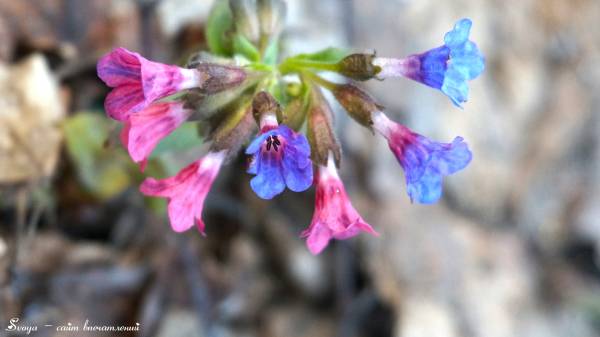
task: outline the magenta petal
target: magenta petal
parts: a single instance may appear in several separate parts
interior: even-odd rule
[[[122,129],[120,133],[120,139],[123,146],[126,150],[129,143],[129,136],[130,126],[129,122],[125,122]],[[143,173],[144,172],[148,162],[147,158],[146,158],[139,162],[138,163],[141,172]]]
[[[176,102],[160,102],[151,105],[145,109],[131,115],[127,123],[128,133],[127,148],[133,160],[139,163],[147,159],[160,140],[161,140],[170,134],[188,118],[192,111],[184,108],[182,103]]]
[[[174,94],[179,91],[199,86],[200,78],[197,69],[186,69],[175,66],[149,61],[138,54],[122,48],[117,48],[100,59],[97,65],[98,76],[109,86],[114,88],[105,100],[105,108],[109,117],[122,121],[127,120],[130,114],[139,111],[158,99]]]
[[[311,229],[303,233],[302,236],[307,238],[307,246],[310,252],[314,255],[321,253],[327,246],[331,238],[332,238],[331,231],[325,224],[321,223],[316,223],[313,225],[311,225]]]
[[[126,121],[132,113],[136,112],[146,107],[147,104],[140,86],[135,84],[130,84],[122,86],[113,89],[107,96],[105,102],[105,109],[108,116],[116,120],[122,121]]]
[[[317,183],[315,201],[315,209],[311,223],[308,229],[302,233],[302,237],[307,237],[307,245],[312,254],[318,254],[327,246],[331,238],[343,240],[353,237],[359,234],[363,231],[374,235],[378,235],[372,227],[364,221],[352,205],[349,200],[342,182],[339,178],[331,157],[327,167],[320,166],[317,175]]]
[[[143,58],[138,53],[131,52],[124,48],[117,48],[112,51],[101,58],[97,65],[97,75],[110,87],[114,87],[131,84],[135,84],[140,82],[141,70],[141,61]]]
[[[221,165],[225,157],[225,151],[216,153],[211,152],[201,159],[192,163],[180,171],[176,176],[159,180],[152,178],[147,178],[140,187],[140,191],[144,194],[150,196],[166,197],[168,200],[168,213],[172,229],[176,232],[182,232],[187,230],[196,224],[201,233],[204,233],[204,224],[201,218],[204,201],[219,171]]]
[[[141,79],[144,95],[148,101],[153,101],[173,94],[181,90],[191,88],[197,86],[197,78],[195,77],[196,71],[191,69],[185,69],[175,66],[150,61],[143,59],[141,62]]]

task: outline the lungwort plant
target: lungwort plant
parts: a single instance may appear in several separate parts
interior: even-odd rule
[[[334,131],[332,110],[322,91],[328,90],[355,121],[383,136],[404,171],[408,195],[413,202],[434,204],[442,195],[443,177],[465,168],[473,157],[463,138],[457,137],[449,143],[433,141],[388,118],[383,108],[372,96],[357,85],[356,81],[404,77],[439,90],[459,107],[468,100],[468,80],[476,78],[484,69],[484,60],[477,47],[469,38],[472,22],[463,18],[445,35],[441,46],[403,58],[387,58],[369,54],[344,54],[335,48],[281,59],[279,53],[286,8],[284,0],[222,0],[216,1],[206,28],[209,51],[195,54],[184,67],[153,62],[132,51],[120,47],[105,55],[97,64],[98,75],[112,90],[104,102],[107,116],[123,123],[121,140],[131,157],[143,170],[150,155],[160,141],[190,119],[210,126],[206,139],[211,146],[205,155],[182,169],[177,175],[164,179],[147,178],[139,188],[144,195],[168,198],[168,217],[174,231],[183,232],[196,225],[202,234],[205,228],[202,215],[204,201],[221,167],[241,152],[250,158],[247,173],[253,176],[249,184],[259,198],[272,199],[287,189],[301,193],[316,184],[315,210],[311,224],[302,234],[310,251],[319,254],[331,239],[346,239],[363,232],[378,234],[353,207],[337,172],[341,158],[341,150]],[[337,73],[349,79],[343,83],[334,83],[322,77],[321,72]]]

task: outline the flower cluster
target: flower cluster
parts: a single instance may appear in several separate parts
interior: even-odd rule
[[[450,143],[435,142],[388,118],[382,106],[353,82],[333,83],[320,76],[321,71],[336,72],[351,80],[387,79],[393,77],[405,77],[443,91],[459,108],[468,98],[468,80],[476,78],[484,69],[483,57],[469,37],[471,20],[461,19],[445,37],[443,46],[404,58],[384,58],[369,54],[342,55],[335,49],[289,57],[278,63],[278,47],[286,4],[280,0],[232,0],[217,2],[212,14],[222,22],[207,28],[207,39],[211,53],[198,52],[184,68],[153,62],[123,48],[117,48],[100,59],[97,67],[98,75],[112,90],[106,98],[105,107],[108,116],[122,123],[121,140],[133,160],[143,169],[157,144],[190,118],[208,124],[210,147],[207,154],[182,169],[177,175],[164,179],[146,178],[139,189],[145,195],[167,198],[170,223],[174,231],[184,232],[195,225],[203,235],[205,228],[202,216],[204,201],[221,167],[244,147],[249,160],[250,187],[261,199],[273,199],[287,188],[295,193],[305,191],[316,183],[315,211],[310,226],[301,234],[313,254],[319,254],[332,239],[348,239],[364,231],[374,235],[378,234],[359,214],[352,205],[337,171],[341,158],[341,150],[333,129],[333,113],[321,90],[328,90],[354,120],[384,136],[404,172],[408,194],[412,202],[434,203],[441,197],[443,178],[466,167],[473,157],[462,137],[457,137]]]

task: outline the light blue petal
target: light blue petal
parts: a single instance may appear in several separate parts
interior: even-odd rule
[[[297,151],[297,148],[287,147],[283,157],[283,174],[286,185],[291,190],[295,192],[301,192],[307,190],[312,185],[313,179],[313,167],[307,156],[302,154]]]
[[[430,166],[418,181],[407,184],[407,192],[412,202],[416,202],[424,204],[431,204],[437,202],[440,198],[442,194],[442,176],[432,168]]]
[[[468,39],[472,23],[470,19],[465,18],[460,20],[455,24],[454,29],[446,34],[444,38],[445,45],[451,48],[457,47],[465,43]]]
[[[432,141],[423,136],[419,135],[413,144],[407,146],[404,152],[405,157],[400,159],[402,165],[405,171],[407,187],[407,192],[413,202],[414,201],[427,204],[436,202],[441,197],[443,176],[452,174],[466,167],[470,162],[472,158],[472,154],[462,137],[456,137],[452,143],[440,143]]]
[[[259,173],[250,181],[251,187],[260,198],[268,200],[281,193],[285,188],[285,183],[281,172],[282,170],[280,159],[276,152],[270,151],[264,151],[259,154],[256,171]]]

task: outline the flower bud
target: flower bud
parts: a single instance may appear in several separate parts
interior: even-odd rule
[[[384,107],[375,102],[374,98],[361,89],[351,84],[336,85],[332,90],[332,92],[338,101],[344,108],[350,116],[362,125],[371,129],[373,123],[371,115],[375,112],[383,110]]]
[[[286,8],[285,2],[281,0],[257,0],[258,20],[259,18],[260,30],[261,36],[265,38],[278,35],[282,29],[285,18]]]
[[[339,166],[341,155],[341,150],[337,138],[333,129],[333,115],[330,107],[326,100],[323,96],[318,87],[311,87],[311,98],[308,116],[308,126],[307,130],[309,142],[311,146],[312,159],[315,164],[323,166],[327,165],[329,154],[332,153],[336,164]]]
[[[338,64],[339,69],[338,72],[343,75],[352,79],[356,80],[365,81],[374,78],[381,70],[380,66],[373,65],[373,59],[375,58],[375,54],[351,54],[340,61]]]
[[[277,119],[277,115],[281,115],[281,106],[272,95],[265,91],[261,91],[253,97],[252,105],[252,109],[253,115],[255,119],[260,126],[261,132],[265,132],[265,129],[270,129],[278,126]]]
[[[229,4],[232,12],[237,32],[243,35],[252,42],[257,42],[259,38],[259,25],[256,10],[256,0],[229,0]]]
[[[287,125],[294,130],[297,131],[302,127],[306,118],[308,108],[307,101],[305,96],[293,98],[286,106],[282,113],[281,119],[283,124]]]
[[[217,122],[218,124],[215,129],[211,132],[210,137],[212,140],[211,151],[215,152],[227,150],[228,156],[235,156],[244,143],[256,132],[256,124],[253,119],[252,114],[252,107],[249,95],[240,99],[237,104],[232,107],[232,111],[223,119]]]
[[[245,70],[239,67],[214,64],[215,63],[200,63],[195,67],[204,79],[200,88],[203,93],[212,94],[226,90],[239,86],[247,77]]]
[[[222,91],[218,93],[209,95],[198,90],[191,91],[185,94],[182,98],[185,102],[187,108],[195,110],[195,113],[188,119],[192,121],[197,120],[205,120],[210,118],[220,111],[225,109],[247,92],[253,91],[261,77],[253,73],[249,73],[244,81],[239,85],[229,90]]]

